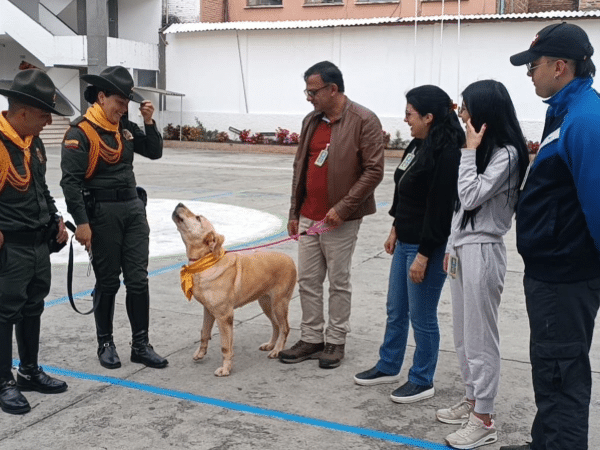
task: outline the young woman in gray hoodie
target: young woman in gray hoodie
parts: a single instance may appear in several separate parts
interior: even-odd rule
[[[497,434],[492,417],[494,410],[494,400],[498,390],[500,367],[498,311],[506,270],[506,251],[503,238],[510,228],[521,183],[525,174],[528,162],[527,147],[510,97],[503,84],[493,80],[483,80],[471,84],[464,90],[460,116],[467,129],[466,148],[462,149],[458,182],[458,199],[452,222],[451,234],[446,249],[444,268],[449,274],[453,308],[454,341],[466,393],[461,401],[452,407],[438,410],[436,416],[443,423],[462,424],[460,429],[446,437],[446,442],[455,448],[469,449],[497,441]]]

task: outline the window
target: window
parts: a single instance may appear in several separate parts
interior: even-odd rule
[[[305,0],[305,5],[328,4],[343,4],[343,0]]]
[[[259,6],[282,6],[282,0],[247,0],[247,5],[248,7]]]
[[[134,69],[134,75],[137,80],[136,86],[145,87],[149,87],[156,88],[156,84],[157,72],[152,70]]]

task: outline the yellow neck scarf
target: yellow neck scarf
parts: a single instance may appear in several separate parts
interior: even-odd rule
[[[88,166],[84,179],[88,180],[93,177],[97,168],[98,160],[100,158],[108,164],[113,165],[121,161],[123,146],[119,129],[119,124],[114,124],[110,123],[101,107],[96,102],[89,108],[84,116],[88,121],[81,121],[78,125],[86,135],[90,143],[88,162]],[[91,123],[107,131],[115,133],[115,137],[117,144],[117,148],[113,148],[107,145],[101,138],[96,130]]]
[[[181,281],[181,287],[189,302],[191,300],[193,287],[193,275],[203,271],[213,266],[225,256],[225,251],[221,249],[221,253],[216,258],[212,252],[192,264],[183,266],[180,273]]]
[[[103,109],[98,103],[94,103],[91,107],[89,107],[84,116],[88,120],[99,127],[109,132],[118,133],[119,123],[115,124],[111,123],[108,119]]]
[[[31,179],[30,164],[31,157],[29,148],[33,140],[34,136],[28,136],[22,139],[6,119],[6,112],[0,113],[0,132],[6,136],[11,142],[22,150],[24,154],[24,159],[25,175],[21,176],[13,164],[7,149],[0,139],[0,192],[3,191],[7,181],[12,187],[21,192],[26,192],[29,187]]]

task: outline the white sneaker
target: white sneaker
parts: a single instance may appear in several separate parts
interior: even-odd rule
[[[436,418],[441,422],[449,424],[462,424],[468,421],[470,413],[473,412],[473,404],[468,401],[466,397],[463,397],[460,402],[454,405],[449,408],[440,409],[436,411]]]
[[[493,419],[490,426],[486,426],[483,421],[471,413],[468,420],[460,429],[446,437],[447,444],[458,449],[472,449],[481,446],[493,443],[497,441],[497,432]]]

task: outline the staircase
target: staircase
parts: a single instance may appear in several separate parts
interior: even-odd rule
[[[45,147],[54,146],[60,146],[63,140],[64,135],[68,128],[71,120],[67,117],[58,116],[53,114],[52,117],[52,124],[46,126],[40,134],[40,138],[41,138],[43,142]]]

